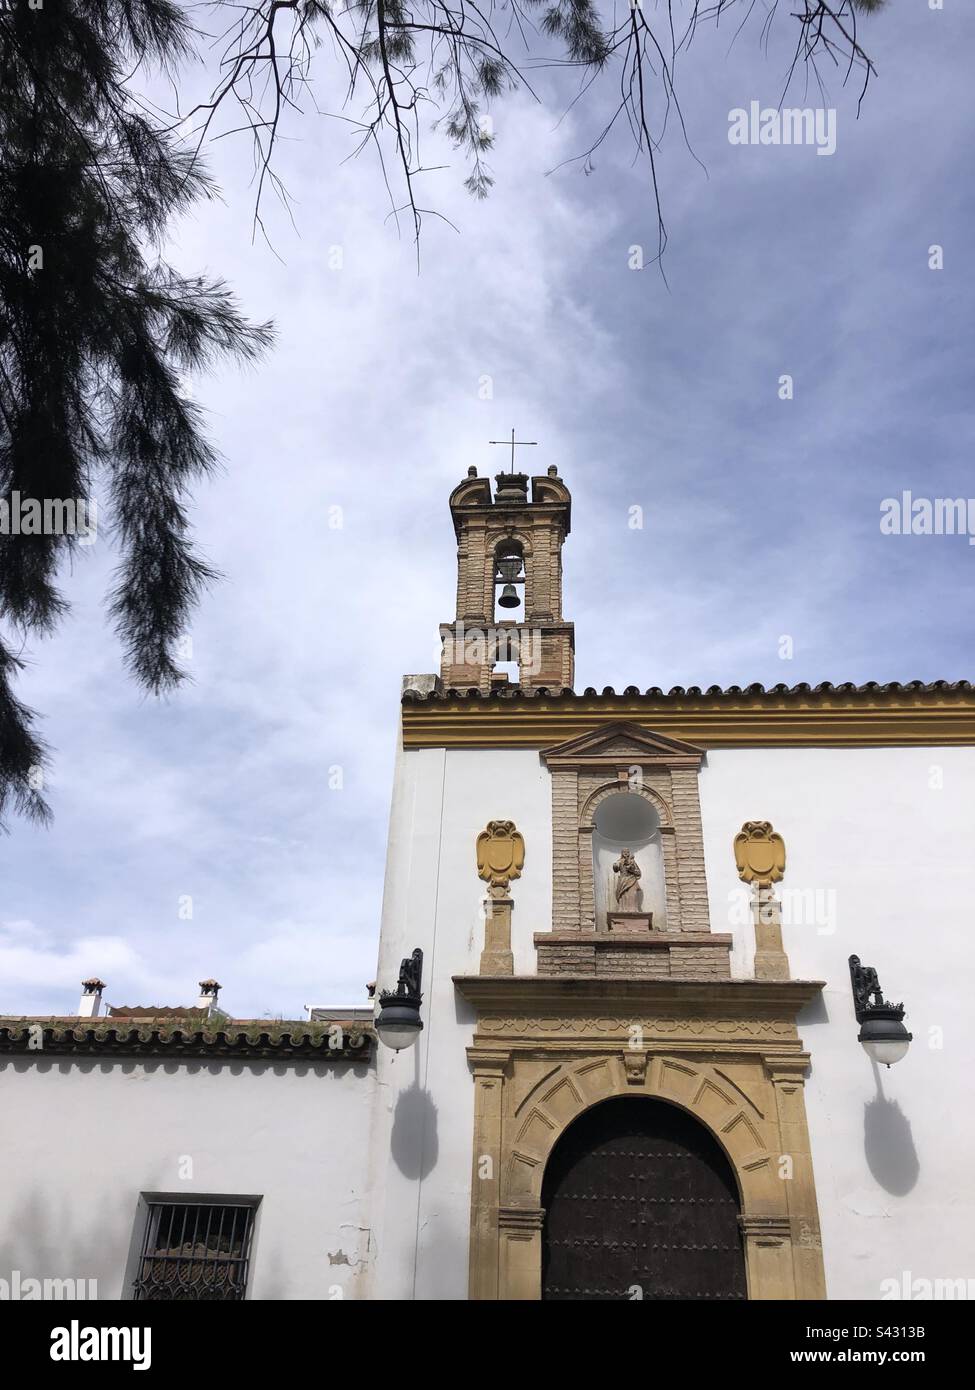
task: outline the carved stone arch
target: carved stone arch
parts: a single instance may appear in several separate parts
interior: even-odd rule
[[[487,548],[492,558],[495,556],[498,546],[505,541],[516,541],[522,546],[523,554],[527,558],[533,554],[533,544],[531,532],[514,527],[499,526],[488,530],[486,534]]]
[[[553,1150],[567,1128],[586,1111],[610,1098],[643,1097],[671,1104],[689,1114],[705,1128],[723,1152],[735,1178],[743,1216],[756,1211],[768,1215],[769,1204],[782,1196],[782,1184],[778,1179],[766,1139],[740,1095],[710,1065],[697,1065],[687,1059],[657,1055],[645,1066],[642,1082],[635,1083],[623,1052],[578,1062],[569,1062],[544,1078],[519,1108],[520,1122],[513,1135],[513,1146],[502,1171],[502,1205],[529,1203],[540,1205],[544,1170]]]
[[[645,784],[634,786],[622,783],[618,779],[603,784],[591,792],[582,809],[579,819],[579,828],[592,831],[595,812],[601,803],[613,795],[625,794],[638,796],[651,803],[659,814],[661,830],[673,831],[673,816],[671,808],[665,798]]]

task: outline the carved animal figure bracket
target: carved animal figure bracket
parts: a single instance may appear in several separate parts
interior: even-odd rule
[[[852,987],[857,1021],[862,1023],[876,1011],[887,1013],[891,1011],[904,1011],[903,1003],[892,1004],[884,999],[879,981],[877,971],[874,967],[862,965],[859,957],[851,954],[849,961]]]

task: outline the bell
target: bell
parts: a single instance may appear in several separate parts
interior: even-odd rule
[[[499,606],[506,608],[512,608],[520,606],[520,599],[514,584],[508,583],[504,585],[498,600]]]

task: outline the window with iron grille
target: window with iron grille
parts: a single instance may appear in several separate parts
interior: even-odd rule
[[[239,1301],[245,1298],[257,1198],[188,1200],[146,1197],[147,1219],[133,1285],[133,1298],[142,1301]]]

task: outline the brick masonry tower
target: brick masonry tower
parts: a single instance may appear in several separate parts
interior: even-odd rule
[[[574,673],[574,628],[562,616],[562,546],[570,530],[571,496],[553,466],[545,476],[533,477],[515,472],[498,474],[493,498],[490,481],[470,469],[467,478],[451,493],[450,508],[458,543],[458,571],[455,621],[440,626],[443,649],[440,674],[445,687],[477,688],[484,694],[509,683],[508,673],[495,671],[499,662],[517,663],[521,689],[572,688]]]

